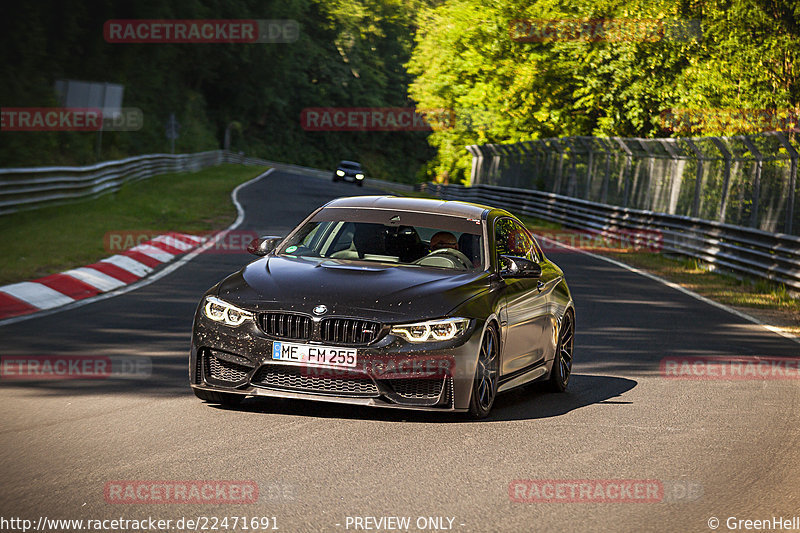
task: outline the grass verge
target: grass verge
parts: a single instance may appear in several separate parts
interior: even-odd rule
[[[107,250],[104,241],[105,233],[130,231],[157,232],[176,231],[190,233],[222,229],[235,220],[236,210],[229,198],[230,192],[238,185],[264,172],[265,168],[239,165],[222,165],[191,173],[163,174],[146,180],[125,185],[115,193],[92,200],[12,214],[0,217],[0,285],[36,278],[91,263],[114,254]]]

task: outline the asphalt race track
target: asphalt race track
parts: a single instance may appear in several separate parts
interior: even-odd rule
[[[205,404],[194,397],[187,384],[187,358],[193,311],[203,291],[253,257],[239,254],[202,254],[170,274],[143,288],[80,307],[0,327],[1,356],[76,355],[146,357],[152,361],[152,378],[0,382],[0,476],[0,516],[36,520],[40,517],[69,519],[219,517],[275,517],[280,531],[355,531],[353,517],[409,516],[414,532],[418,517],[445,517],[438,530],[481,532],[542,531],[709,531],[709,518],[718,517],[724,532],[727,518],[756,519],[800,516],[800,396],[797,379],[720,380],[679,380],[662,378],[658,364],[667,356],[799,356],[800,345],[656,282],[584,254],[567,252],[549,254],[565,271],[576,302],[577,330],[573,379],[567,394],[556,395],[534,386],[499,396],[490,419],[473,423],[464,417],[282,400],[248,400],[234,411]],[[334,197],[381,192],[278,171],[243,189],[238,197],[247,214],[241,228],[264,234],[284,234],[314,208]],[[120,504],[107,502],[103,487],[115,480],[254,480],[260,486],[257,504]],[[509,495],[510,483],[519,480],[658,480],[665,492],[661,502],[514,502]]]

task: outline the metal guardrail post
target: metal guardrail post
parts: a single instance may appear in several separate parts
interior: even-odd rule
[[[717,137],[710,137],[711,142],[715,145],[722,155],[724,159],[724,174],[721,195],[721,204],[717,219],[720,222],[724,222],[726,215],[730,183],[731,167],[731,163],[732,155],[723,142],[721,138]]]
[[[633,153],[621,137],[613,137],[612,139],[622,148],[626,155],[626,159],[621,182],[623,189],[623,193],[624,197],[623,206],[628,207],[629,203],[631,172],[630,172],[632,164]]]
[[[800,155],[782,132],[774,132],[773,135],[777,138],[789,155],[790,159],[790,171],[788,187],[788,200],[784,228],[785,234],[791,234],[793,229],[794,207],[795,199],[798,193],[796,187],[797,179],[796,181],[798,159]]]
[[[489,184],[491,177],[492,166],[494,161],[494,156],[492,150],[486,145],[480,145],[478,147],[482,155],[482,162],[481,171],[479,177],[479,183],[484,184]]]
[[[756,162],[755,174],[753,182],[752,197],[752,208],[749,225],[754,228],[758,227],[759,217],[758,213],[760,198],[760,184],[763,165],[763,155],[746,136],[737,136],[747,147],[750,152],[754,155]]]
[[[480,176],[483,163],[483,155],[478,145],[470,145],[465,147],[472,156],[472,163],[469,183],[472,185],[476,185],[480,183]]]
[[[487,184],[496,185],[498,181],[500,160],[500,153],[495,144],[488,144],[484,146],[491,156],[489,168],[484,183]]]
[[[583,146],[587,153],[587,158],[586,181],[583,193],[583,198],[588,200],[590,195],[591,185],[593,178],[594,148],[590,137],[585,137],[581,136],[576,138]]]
[[[605,161],[605,167],[602,187],[600,203],[607,203],[609,183],[610,179],[610,166],[611,152],[606,150]]]
[[[646,209],[651,209],[652,205],[651,190],[652,190],[651,185],[654,171],[655,157],[653,151],[649,145],[649,140],[645,139],[637,138],[638,143],[642,149],[647,154],[648,164],[648,175],[647,192],[645,196],[645,205],[639,206],[638,207]]]
[[[563,172],[563,167],[565,152],[564,154],[564,149],[558,139],[549,139],[551,146],[557,151],[558,155],[557,167],[556,172],[555,183],[553,188],[556,193],[560,192],[562,180]]]
[[[565,194],[569,196],[576,196],[575,192],[577,177],[577,169],[576,171],[578,151],[576,148],[574,137],[568,137],[564,139],[564,144],[566,144],[568,150],[566,153],[569,159],[569,168],[567,172],[567,178]]]
[[[682,159],[676,148],[677,139],[672,138],[658,139],[658,140],[670,156],[670,160],[672,172],[672,178],[670,183],[669,196],[669,206],[667,210],[668,214],[675,214],[681,185],[681,176],[678,170],[679,163]]]
[[[700,206],[701,202],[702,189],[704,184],[703,161],[706,159],[701,151],[690,138],[683,138],[682,140],[688,145],[695,155],[697,163],[695,187],[691,215],[693,217],[699,217]]]

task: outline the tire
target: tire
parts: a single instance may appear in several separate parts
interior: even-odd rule
[[[363,187],[363,180],[359,180],[358,179],[357,184],[359,187]]]
[[[196,397],[207,402],[229,407],[235,406],[241,403],[244,399],[245,395],[212,391],[196,389],[192,388]]]
[[[548,384],[548,388],[554,392],[565,392],[567,388],[571,374],[573,354],[574,354],[574,333],[575,329],[574,320],[574,316],[571,311],[567,311],[562,320],[561,330],[559,332],[559,340]]]
[[[338,177],[334,175],[332,179],[333,182],[335,183],[339,181],[339,178]]]
[[[491,410],[497,394],[499,371],[499,350],[498,335],[494,326],[490,326],[485,331],[478,357],[475,376],[473,380],[469,410],[471,418],[480,419],[487,417]]]

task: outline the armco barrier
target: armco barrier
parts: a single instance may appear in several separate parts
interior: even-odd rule
[[[224,163],[267,165],[264,161],[220,150],[199,153],[174,155],[166,154],[151,154],[79,167],[41,167],[0,169],[0,215],[76,200],[92,198],[118,190],[123,184],[148,178],[160,174],[176,172],[194,171]]]
[[[331,178],[332,171],[315,169],[249,157],[228,151],[217,150],[190,154],[171,155],[167,154],[152,154],[80,167],[41,167],[0,169],[0,215],[73,201],[92,198],[116,191],[124,184],[148,178],[159,174],[200,170],[208,167],[226,163],[273,167],[279,170],[291,171],[322,178]],[[412,190],[411,185],[368,179],[369,183],[379,184],[401,190]]]
[[[556,221],[565,226],[593,231],[612,238],[621,231],[661,232],[661,249],[696,258],[708,263],[746,275],[764,278],[781,283],[800,291],[800,237],[708,221],[695,218],[613,206],[541,191],[486,185],[466,186],[429,184],[424,187],[428,192],[444,199],[470,201],[505,208],[516,213]]]

